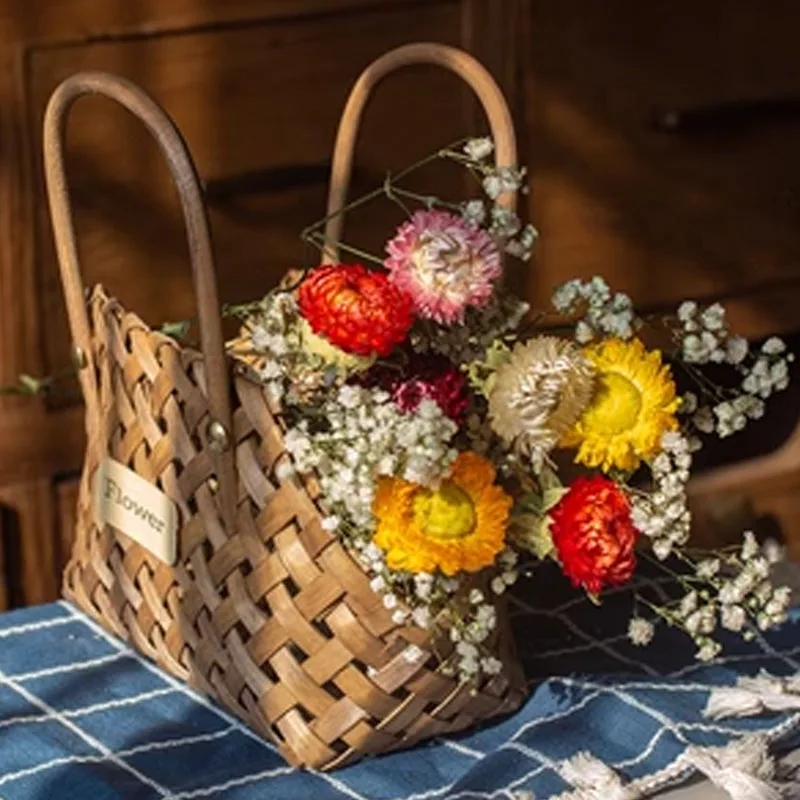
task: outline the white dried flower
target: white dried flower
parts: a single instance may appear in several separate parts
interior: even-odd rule
[[[476,659],[478,656],[478,650],[476,646],[468,642],[461,641],[456,646],[456,650],[459,655],[465,658],[471,658]]]
[[[748,561],[756,557],[760,551],[760,548],[756,539],[752,531],[745,531],[743,535],[743,542],[741,550],[741,557],[743,561]]]
[[[723,606],[721,612],[721,624],[723,628],[735,632],[740,632],[744,626],[747,618],[745,610],[741,606],[735,605],[730,606]]]
[[[708,662],[715,658],[721,650],[721,646],[719,643],[712,640],[706,640],[701,646],[696,655],[697,660]]]
[[[771,337],[762,345],[761,352],[767,355],[778,355],[786,351],[786,345],[779,337]]]
[[[383,596],[383,604],[386,609],[389,610],[396,608],[398,601],[397,597],[392,593],[388,593]]]
[[[494,147],[492,139],[488,137],[470,139],[464,146],[464,151],[467,156],[474,161],[482,161],[487,158],[492,154]]]
[[[419,628],[427,629],[430,627],[432,619],[430,609],[426,606],[420,606],[412,610],[412,620]]]
[[[462,216],[465,221],[472,225],[479,226],[483,224],[486,219],[486,210],[484,202],[478,199],[474,199],[465,203],[462,209]]]
[[[709,580],[718,574],[721,566],[720,560],[716,558],[701,561],[696,567],[696,575],[703,580]]]
[[[493,676],[499,674],[503,668],[502,662],[498,659],[492,656],[481,658],[480,664],[482,671],[487,675]]]
[[[496,595],[500,595],[504,593],[506,589],[506,584],[502,577],[498,576],[493,578],[490,585],[492,590]]]
[[[509,361],[497,370],[495,382],[489,400],[489,414],[492,428],[508,444],[537,463],[552,449],[576,420],[591,398],[594,385],[593,371],[590,365],[573,345],[556,337],[541,336],[514,347]]]
[[[731,336],[726,343],[726,353],[728,363],[735,364],[741,363],[746,357],[749,351],[749,346],[748,342],[744,337],[738,336]]]
[[[484,594],[479,589],[475,588],[470,591],[469,598],[469,602],[474,605],[477,605],[483,602],[484,598]]]
[[[412,664],[418,663],[422,659],[425,654],[417,645],[409,644],[403,652],[403,658],[407,663]]]
[[[646,646],[651,642],[654,635],[654,629],[652,623],[640,617],[635,617],[630,620],[628,630],[628,636],[631,642],[637,646]]]
[[[392,622],[397,625],[401,625],[405,623],[408,616],[408,612],[403,609],[396,609],[392,615]]]

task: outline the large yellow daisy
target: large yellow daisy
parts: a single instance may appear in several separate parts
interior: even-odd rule
[[[678,427],[675,415],[681,403],[668,366],[662,364],[660,350],[647,351],[640,340],[625,341],[612,338],[584,348],[583,353],[596,370],[596,389],[592,399],[577,422],[561,441],[563,447],[578,447],[576,462],[607,471],[612,468],[635,470],[643,459],[650,459],[660,451],[663,433]]]
[[[460,571],[474,572],[493,563],[497,554],[503,549],[512,499],[495,482],[495,470],[489,461],[472,452],[460,453],[455,461],[450,476],[435,490],[394,477],[379,479],[373,510],[377,519],[374,542],[386,552],[386,560],[389,568],[418,572],[432,572],[437,569],[450,576]]]

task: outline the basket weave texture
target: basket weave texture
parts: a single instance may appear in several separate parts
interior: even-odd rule
[[[461,730],[488,717],[513,710],[523,698],[523,683],[502,607],[498,608],[499,625],[489,649],[504,663],[502,672],[475,685],[444,675],[441,667],[453,650],[446,632],[433,633],[410,624],[396,625],[368,577],[334,534],[323,529],[315,480],[287,477],[277,466],[286,458],[280,407],[270,405],[265,392],[221,352],[221,329],[204,212],[189,155],[167,116],[137,88],[109,75],[85,74],[70,78],[58,89],[47,112],[45,143],[48,187],[72,333],[86,363],[79,376],[87,406],[88,445],[79,494],[77,538],[64,578],[64,595],[162,667],[217,699],[280,748],[289,763],[320,769],[335,768],[363,756],[412,745],[422,739]],[[98,286],[85,303],[80,279],[61,150],[66,112],[73,101],[86,93],[100,93],[117,100],[143,119],[161,144],[175,175],[187,218],[201,326],[202,352],[189,349],[146,325]],[[100,463],[108,455],[161,489],[178,508],[178,560],[169,566],[116,529],[95,523],[91,485]],[[230,437],[222,449],[208,432],[211,421],[222,422]],[[410,644],[422,650],[420,659],[407,658]]]

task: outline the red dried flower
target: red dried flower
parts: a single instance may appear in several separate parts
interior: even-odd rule
[[[413,321],[410,297],[390,282],[386,274],[371,271],[360,265],[325,265],[312,270],[301,283],[298,294],[300,312],[314,332],[346,352],[363,356],[377,355],[386,357],[398,343],[404,340]]]
[[[426,355],[410,354],[407,367],[402,369],[381,365],[370,369],[359,382],[368,386],[377,386],[390,393],[394,401],[402,411],[409,412],[415,410],[423,399],[430,399],[437,403],[442,413],[460,425],[463,420],[470,402],[470,398],[466,379],[462,372],[446,357],[432,354]]]
[[[631,578],[636,565],[634,549],[639,533],[632,523],[629,500],[615,482],[601,475],[577,478],[562,499],[550,512],[552,523],[550,530],[564,573],[576,587],[582,586],[591,593],[599,594],[604,585],[622,585]]]

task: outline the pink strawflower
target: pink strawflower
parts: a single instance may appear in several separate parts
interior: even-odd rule
[[[411,297],[414,309],[418,316],[447,324],[463,321],[464,310],[469,306],[481,307],[487,304],[492,294],[493,283],[501,275],[501,262],[499,250],[488,233],[457,216],[440,210],[416,211],[409,221],[403,224],[387,245],[388,258],[384,262],[394,283]]]

